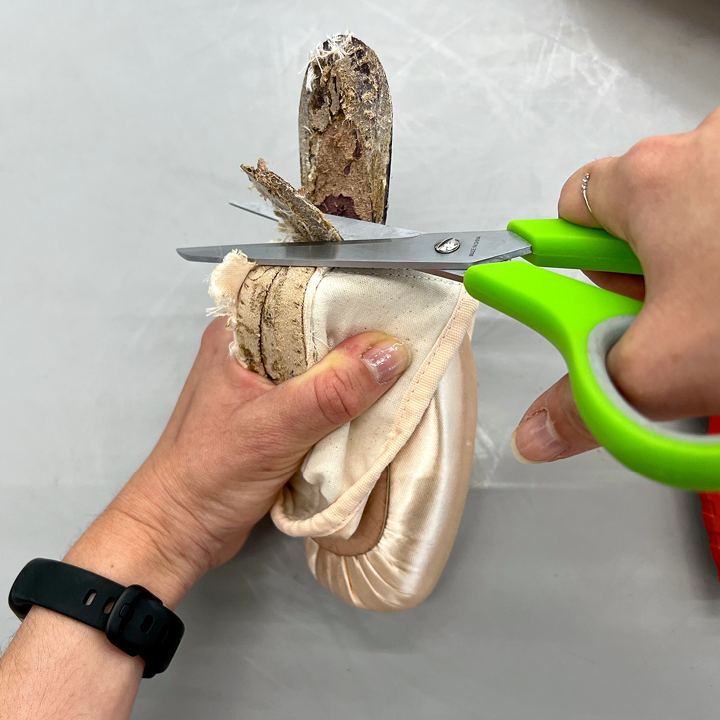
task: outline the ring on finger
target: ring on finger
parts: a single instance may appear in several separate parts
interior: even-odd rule
[[[583,198],[587,209],[590,215],[595,219],[596,219],[594,214],[590,206],[587,195],[587,187],[590,176],[589,172],[584,175],[582,180],[581,189]]]

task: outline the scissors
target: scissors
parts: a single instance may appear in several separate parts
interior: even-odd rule
[[[177,249],[186,260],[219,263],[231,250],[238,250],[259,265],[350,268],[410,268],[460,280],[470,296],[537,331],[558,349],[567,364],[573,395],[581,416],[595,438],[607,451],[628,468],[651,479],[680,488],[698,491],[720,491],[720,439],[708,435],[708,418],[698,418],[669,423],[651,421],[633,408],[616,388],[606,368],[606,355],[629,327],[643,303],[543,268],[562,268],[642,274],[641,264],[627,243],[600,229],[584,228],[559,219],[517,220],[510,222],[506,230],[446,233],[426,233],[342,217],[325,215],[346,242],[241,244]],[[263,203],[230,203],[236,207],[278,221],[271,208]],[[521,257],[525,262],[501,262]]]

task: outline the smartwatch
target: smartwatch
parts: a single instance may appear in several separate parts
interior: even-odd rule
[[[15,580],[9,594],[9,605],[17,617],[23,621],[34,604],[71,618],[104,632],[111,643],[132,657],[140,655],[145,661],[144,678],[150,678],[168,668],[184,633],[184,624],[176,614],[164,606],[160,599],[139,585],[124,586],[101,576],[70,564],[49,559],[37,558],[27,564]]]

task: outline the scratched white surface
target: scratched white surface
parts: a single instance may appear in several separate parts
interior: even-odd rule
[[[688,130],[720,101],[720,10],[713,0],[509,0],[370,2],[121,2],[29,0],[0,4],[0,391],[0,594],[27,560],[36,555],[59,556],[142,461],[163,428],[205,327],[207,267],[182,263],[174,247],[262,237],[263,221],[231,210],[225,201],[247,196],[239,165],[261,156],[291,181],[298,178],[296,115],[301,72],[309,48],[330,33],[349,28],[378,51],[389,76],[396,112],[390,223],[427,229],[499,228],[512,218],[552,216],[560,186],[570,173],[590,158],[621,153],[644,135]],[[262,524],[239,557],[200,581],[180,607],[188,632],[170,672],[142,685],[134,718],[154,718],[462,718],[568,720],[606,718],[716,718],[720,701],[720,589],[707,550],[697,499],[631,476],[601,451],[551,467],[521,467],[508,454],[508,435],[530,401],[562,373],[562,362],[545,340],[489,310],[480,312],[474,338],[480,382],[480,422],[473,485],[456,547],[437,590],[422,607],[402,615],[378,616],[346,608],[318,586],[305,566],[301,544]],[[18,625],[8,609],[0,606],[0,636],[6,640]]]

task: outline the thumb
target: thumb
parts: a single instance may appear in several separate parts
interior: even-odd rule
[[[288,453],[304,453],[314,444],[335,429],[354,419],[376,402],[395,382],[410,363],[410,355],[406,346],[394,337],[378,332],[367,332],[345,340],[319,362],[302,375],[280,384],[263,397],[272,409],[270,421],[272,435],[282,439],[283,450]]]
[[[598,447],[597,443],[581,418],[572,395],[569,379],[566,375],[537,399],[526,412],[511,438],[511,448],[514,455],[519,461],[528,464],[548,462],[573,456]]]

